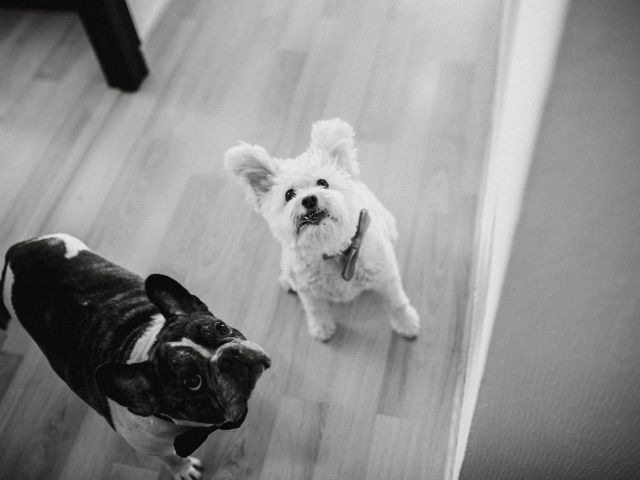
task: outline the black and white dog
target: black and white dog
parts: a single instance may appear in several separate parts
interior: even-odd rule
[[[0,304],[0,328],[6,329],[10,318],[17,318],[39,346],[58,375],[137,450],[160,458],[176,479],[200,478],[201,461],[189,456],[214,430],[238,428],[246,417],[248,398],[262,372],[270,366],[270,359],[259,346],[246,340],[241,333],[214,316],[202,302],[174,280],[164,275],[153,274],[145,280],[91,252],[80,240],[64,233],[37,238],[16,244],[8,250],[1,280],[3,295]]]

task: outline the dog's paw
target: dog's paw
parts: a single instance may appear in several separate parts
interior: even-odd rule
[[[324,320],[322,321],[317,320],[313,321],[309,321],[308,326],[309,332],[312,337],[320,341],[324,342],[328,342],[334,335],[337,327],[335,322],[332,320]]]
[[[181,465],[173,467],[171,473],[174,480],[198,480],[202,478],[202,464],[200,460],[194,457],[187,457]]]
[[[409,304],[397,310],[392,314],[391,321],[391,325],[394,331],[407,340],[415,340],[420,330],[420,321],[419,316],[415,308]]]
[[[296,292],[294,288],[289,277],[289,276],[282,274],[277,278],[282,289],[287,292],[293,294],[297,293]]]

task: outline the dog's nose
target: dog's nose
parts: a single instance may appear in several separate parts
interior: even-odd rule
[[[306,209],[310,210],[314,209],[317,205],[317,198],[315,195],[311,195],[302,199],[302,204]]]
[[[270,367],[271,361],[267,354],[257,345],[252,342],[246,341],[241,342],[231,342],[225,345],[221,349],[220,356],[218,360],[219,366],[223,369],[229,369],[238,364],[248,365],[261,364],[265,370]]]

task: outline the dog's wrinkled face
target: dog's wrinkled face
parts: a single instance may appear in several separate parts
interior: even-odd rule
[[[354,194],[356,190],[355,183],[359,173],[352,128],[343,120],[333,119],[315,123],[312,128],[311,144],[308,150],[297,158],[281,160],[272,158],[260,147],[242,144],[229,150],[225,156],[225,166],[239,181],[245,190],[249,200],[264,217],[277,240],[286,247],[320,251],[324,253],[336,253],[345,248],[354,231],[360,208]]]
[[[212,316],[204,315],[198,318],[178,318],[169,324],[158,345],[152,352],[150,359],[155,365],[163,392],[161,410],[175,420],[183,420],[218,425],[227,422],[238,422],[246,413],[248,399],[259,377],[271,362],[261,348],[245,339],[241,333]]]
[[[128,408],[135,414],[146,416],[151,415],[165,416],[182,425],[209,425],[240,424],[246,415],[248,399],[259,377],[270,365],[270,359],[259,346],[246,340],[241,333],[210,313],[205,305],[176,282],[162,275],[151,275],[145,283],[149,299],[157,305],[165,318],[165,322],[148,354],[148,361],[130,364],[109,364],[101,366],[96,373],[98,384],[105,395]]]

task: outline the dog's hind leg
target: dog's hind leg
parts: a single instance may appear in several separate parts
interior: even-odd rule
[[[292,294],[296,294],[297,293],[295,289],[293,287],[290,277],[283,272],[282,271],[278,278],[278,280],[282,289],[288,293]]]
[[[394,331],[406,339],[413,340],[417,337],[420,329],[420,321],[418,313],[411,303],[403,288],[401,278],[396,269],[389,280],[383,284],[380,292],[384,298],[384,306],[390,318],[391,325]]]

